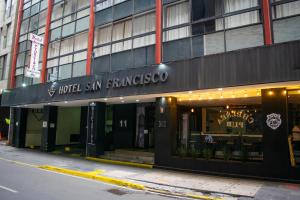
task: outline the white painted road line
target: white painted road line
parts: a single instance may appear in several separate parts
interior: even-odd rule
[[[18,191],[11,189],[7,187],[1,186],[0,184],[0,189],[1,189],[14,193],[18,193]]]

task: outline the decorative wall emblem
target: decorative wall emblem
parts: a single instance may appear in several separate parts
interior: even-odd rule
[[[53,97],[56,92],[56,84],[58,83],[55,82],[54,81],[48,90],[48,93],[50,97]]]
[[[280,114],[273,113],[268,115],[267,114],[267,118],[266,122],[269,127],[274,130],[275,130],[280,127],[281,123],[282,123],[281,116]]]
[[[55,95],[56,89],[51,87],[52,88],[48,89],[48,94],[51,96],[49,97],[53,97],[54,93]]]

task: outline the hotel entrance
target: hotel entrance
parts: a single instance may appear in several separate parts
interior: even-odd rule
[[[114,160],[128,161],[132,161],[142,163],[153,163],[154,157],[154,135],[155,103],[131,103],[126,104],[122,104],[106,105],[105,122],[105,144],[104,154],[99,157]]]

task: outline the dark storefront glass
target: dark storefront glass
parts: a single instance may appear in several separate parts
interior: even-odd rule
[[[239,160],[242,161],[260,161],[263,159],[262,138],[262,115],[260,105],[243,105],[239,106],[229,106],[207,107],[179,107],[179,129],[177,154],[180,156],[189,157],[197,157],[209,159]]]
[[[288,130],[290,150],[290,155],[293,161],[294,158],[295,160],[295,165],[298,166],[300,165],[300,90],[294,90],[292,91],[288,91],[288,117],[289,115],[288,122]]]

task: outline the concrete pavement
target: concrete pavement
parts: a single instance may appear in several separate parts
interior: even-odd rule
[[[77,158],[66,157],[25,149],[18,149],[6,146],[0,145],[0,158],[11,159],[35,165],[47,165],[86,172],[98,170],[101,170],[101,175],[133,182],[151,188],[158,190],[167,191],[172,193],[187,194],[201,196],[220,197],[224,199],[282,199],[282,194],[284,194],[286,199],[300,199],[300,187],[296,184],[276,183],[246,179],[232,178],[227,178],[223,177],[198,174],[194,174],[156,169],[144,169],[100,163],[93,162]]]

